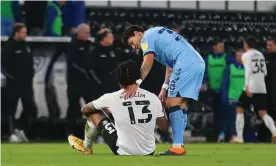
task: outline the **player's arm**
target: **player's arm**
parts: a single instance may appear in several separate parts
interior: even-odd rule
[[[87,117],[88,117],[92,114],[101,111],[97,109],[96,109],[93,103],[94,102],[91,102],[87,104],[82,107],[81,111],[83,114],[84,115]]]
[[[167,132],[168,130],[168,120],[166,116],[162,116],[164,117],[158,117],[156,122],[158,126],[159,129],[163,132]]]
[[[260,64],[264,66],[264,75],[267,76],[267,68],[265,60],[265,57],[264,60],[262,64]],[[263,57],[264,57],[264,56],[263,55]]]
[[[91,102],[87,104],[82,107],[81,112],[87,117],[89,117],[91,114],[96,113],[100,111],[109,107],[108,105],[111,101],[110,100],[110,94],[106,94],[104,95],[98,99]]]
[[[163,132],[167,132],[168,130],[168,119],[166,114],[165,109],[162,105],[162,104],[159,99],[157,102],[157,110],[158,108],[157,112],[158,110],[157,116],[156,123],[159,129]]]
[[[169,82],[171,74],[173,71],[173,69],[168,67],[166,67],[166,71],[164,84],[170,85],[169,84]]]
[[[144,56],[143,61],[143,62],[141,66],[141,77],[143,81],[145,78],[146,78],[150,71],[152,67],[154,59],[154,54],[152,53],[148,53]]]
[[[245,91],[248,97],[252,97],[252,93],[250,93],[249,88],[249,82],[252,71],[251,67],[251,63],[252,63],[249,55],[245,54],[243,54],[242,59],[243,65],[244,63],[245,71]]]
[[[153,65],[154,57],[155,53],[154,38],[155,37],[150,34],[145,37],[145,39],[141,42],[141,46],[143,53],[143,62],[141,66],[141,79],[144,80],[146,78],[150,71]]]
[[[247,55],[248,54],[244,54],[242,57],[242,61],[245,68],[245,86],[248,86],[249,82],[249,78],[251,74],[252,70],[251,72],[250,61],[250,60]]]

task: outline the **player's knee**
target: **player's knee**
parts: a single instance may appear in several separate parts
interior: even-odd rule
[[[258,114],[261,118],[263,117],[267,114],[266,110],[260,110],[259,109]]]
[[[174,98],[169,98],[166,103],[166,104],[168,108],[176,106],[180,106],[182,104],[182,100],[181,100]]]
[[[236,110],[236,113],[239,114],[243,114],[244,113],[244,109],[243,108],[238,106]]]

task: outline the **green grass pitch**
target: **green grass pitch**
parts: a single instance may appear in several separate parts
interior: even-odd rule
[[[171,156],[166,157],[154,156],[114,156],[105,144],[100,144],[94,145],[94,150],[95,154],[92,156],[85,156],[81,153],[74,150],[66,143],[44,143],[40,144],[36,143],[32,143],[28,144],[1,144],[1,157],[2,166],[74,166],[72,165],[81,166],[269,166],[276,165],[276,145],[270,144],[186,144],[185,146],[187,150],[187,156],[179,156],[175,157]],[[158,144],[157,147],[156,152],[162,151],[168,148],[170,145]]]

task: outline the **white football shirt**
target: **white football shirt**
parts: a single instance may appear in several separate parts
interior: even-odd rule
[[[248,86],[250,92],[253,93],[259,93],[266,94],[265,75],[266,77],[267,71],[264,55],[261,52],[255,49],[251,49],[247,51],[242,55],[242,59],[245,69],[245,86],[247,86]],[[244,86],[244,91],[245,89],[245,87]]]
[[[106,94],[99,98],[99,99],[92,102],[95,108],[98,109],[108,108],[112,114],[114,118],[115,122],[115,127],[117,131],[118,139],[116,145],[120,148],[117,152],[121,155],[146,155],[154,152],[155,148],[155,141],[154,132],[156,125],[156,121],[157,117],[163,117],[162,105],[160,101],[156,95],[140,88],[137,91],[134,97],[125,100],[122,96],[123,89],[113,93]]]

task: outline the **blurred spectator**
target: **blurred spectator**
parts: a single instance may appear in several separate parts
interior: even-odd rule
[[[63,15],[62,16],[63,20],[64,34],[70,36],[75,33],[77,26],[82,23],[86,23],[86,10],[85,1],[81,1],[69,1],[62,7],[62,11]]]
[[[7,100],[6,107],[9,112],[10,120],[10,125],[11,134],[10,141],[19,141],[19,142],[23,141],[27,142],[28,140],[24,132],[28,130],[28,118],[37,118],[37,112],[36,107],[34,102],[33,91],[33,80],[34,72],[33,63],[33,59],[30,48],[25,41],[27,33],[26,25],[20,23],[16,23],[13,28],[13,33],[12,35],[3,48],[1,54],[1,69],[6,78],[6,83],[8,95],[4,97],[8,99]],[[24,109],[19,120],[19,124],[15,124],[15,115],[18,102],[20,97]]]
[[[90,65],[97,76],[101,83],[101,84],[97,89],[99,90],[95,93],[99,95],[98,96],[115,91],[119,89],[119,86],[114,74],[111,73],[117,68],[119,62],[125,60],[124,57],[124,52],[119,49],[120,48],[113,47],[114,38],[113,35],[112,31],[109,29],[105,28],[103,29],[102,29],[98,32],[97,33],[95,38],[97,46],[92,51],[90,54],[91,58],[91,60],[90,60],[92,64]]]
[[[14,22],[20,22],[22,21],[21,18],[20,8],[19,1],[15,0],[4,0],[6,1],[1,1],[1,36],[10,36],[12,32],[12,29]]]
[[[276,37],[274,37],[270,39],[266,42],[268,54],[267,52],[266,57],[267,74],[266,78],[267,94],[268,104],[268,111],[275,120],[276,116],[276,78],[275,74],[276,68]]]
[[[43,31],[45,20],[45,14],[48,2],[46,1],[25,1],[24,4],[25,18],[25,22],[27,26],[28,30],[28,34],[32,36],[41,36],[43,35]]]
[[[61,7],[65,5],[67,1],[61,0],[57,1],[54,1],[48,2],[48,5],[46,11],[46,17],[45,24],[47,24],[43,26],[45,26],[45,30],[44,35],[47,36],[61,36],[62,34],[62,28],[63,24],[62,19],[62,14]]]
[[[232,62],[232,57],[226,54],[224,50],[224,43],[220,40],[214,40],[212,44],[213,52],[209,54],[205,57],[205,62],[206,66],[205,70],[204,83],[201,89],[204,90],[208,89],[208,92],[212,98],[211,108],[212,107],[213,108],[214,118],[214,123],[215,131],[218,132],[220,131],[219,121],[220,117],[224,114],[221,102],[221,89],[224,73],[227,66],[228,65]]]
[[[224,107],[222,116],[220,116],[220,125],[221,127],[219,135],[218,141],[221,142],[225,141],[225,137],[227,134],[231,138],[233,139],[236,135],[236,105],[241,94],[243,90],[245,79],[245,70],[241,59],[244,52],[244,50],[240,49],[236,51],[236,60],[228,65],[225,71],[224,76],[222,87],[222,103],[224,103],[225,107]]]
[[[79,111],[81,107],[80,106],[80,98],[83,97],[86,103],[87,103],[93,100],[91,89],[91,86],[93,86],[92,76],[90,73],[88,65],[89,65],[88,54],[90,49],[92,49],[92,43],[88,39],[90,35],[90,27],[85,24],[80,24],[77,28],[77,34],[73,37],[71,42],[69,45],[67,55],[67,86],[68,86],[67,90],[68,100],[69,105],[67,114],[68,124],[68,129],[67,134],[69,135],[74,133],[73,127],[76,123],[76,120],[81,118],[82,116],[81,112]]]

